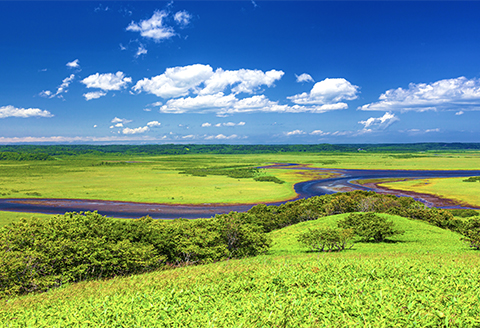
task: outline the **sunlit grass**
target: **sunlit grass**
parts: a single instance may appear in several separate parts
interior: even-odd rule
[[[381,184],[381,186],[394,189],[412,191],[420,193],[425,193],[437,195],[441,197],[454,200],[460,203],[470,204],[474,206],[480,206],[480,182],[463,182],[464,178],[438,178],[436,179],[423,179]]]
[[[46,293],[0,300],[0,318],[6,327],[92,327],[276,327],[337,327],[341,326],[402,327],[479,326],[480,314],[478,303],[480,288],[478,282],[480,262],[478,254],[459,241],[459,235],[424,223],[391,216],[398,226],[407,232],[393,239],[398,243],[358,243],[352,250],[336,253],[309,253],[296,242],[296,236],[306,229],[322,225],[334,225],[343,215],[303,223],[271,233],[276,245],[268,254],[252,258],[220,262],[202,266],[188,267],[102,281],[95,281],[72,284]]]

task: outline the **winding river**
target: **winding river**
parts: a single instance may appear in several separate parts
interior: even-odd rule
[[[231,211],[247,211],[256,204],[240,204],[234,205],[212,204],[186,205],[162,204],[96,200],[70,199],[0,199],[0,211],[30,212],[52,214],[62,214],[66,212],[92,211],[96,210],[103,215],[127,218],[136,218],[148,215],[154,218],[164,219],[185,218],[191,219],[211,217],[217,214],[227,213]],[[440,178],[459,177],[480,176],[480,170],[421,171],[417,170],[367,170],[310,168],[295,164],[275,165],[276,168],[290,169],[317,170],[335,173],[336,177],[320,180],[316,180],[298,183],[294,186],[297,196],[293,200],[334,193],[339,191],[358,190],[369,190],[386,193],[384,189],[372,184],[365,185],[355,184],[355,180],[370,179],[399,178]],[[409,196],[424,202],[429,206],[446,207],[462,207],[455,204],[447,202],[447,206],[439,206],[429,200],[427,195],[392,190],[387,192],[399,196]],[[269,203],[266,205],[280,205],[281,203]]]

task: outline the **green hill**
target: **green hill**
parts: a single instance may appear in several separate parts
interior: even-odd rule
[[[334,225],[346,213],[297,224],[269,233],[273,240],[273,247],[264,255],[244,259],[223,261],[206,265],[191,266],[99,281],[91,281],[65,285],[45,293],[0,300],[0,321],[4,327],[346,327],[464,327],[480,325],[479,255],[460,240],[460,235],[422,222],[395,216],[388,216],[405,234],[394,237],[387,243],[373,243],[357,242],[351,250],[335,253],[310,253],[297,242],[297,236],[310,228]]]

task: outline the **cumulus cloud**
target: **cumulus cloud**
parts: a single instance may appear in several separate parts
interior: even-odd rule
[[[97,99],[101,97],[106,95],[106,93],[102,91],[97,91],[93,92],[89,92],[84,94],[83,95],[87,101],[91,100],[92,99]]]
[[[288,132],[284,132],[285,135],[287,136],[298,135],[302,135],[307,134],[302,130],[297,129],[297,130],[292,131]]]
[[[296,75],[295,73],[296,78],[296,82],[300,83],[309,82],[314,82],[314,80],[309,74],[305,73],[304,73],[300,75]]]
[[[465,113],[463,111],[459,111],[454,114],[456,115],[462,115]]]
[[[89,76],[81,81],[81,83],[85,84],[87,88],[96,88],[101,89],[105,91],[120,90],[126,87],[127,84],[132,82],[132,79],[129,77],[125,77],[124,72],[119,71],[115,74],[111,73],[101,74],[97,73]]]
[[[372,117],[364,121],[360,121],[357,123],[364,125],[364,129],[370,129],[374,128],[376,129],[383,130],[395,122],[399,120],[394,114],[387,112],[381,117],[377,117],[379,118]]]
[[[148,122],[147,125],[149,127],[157,127],[161,126],[161,123],[157,121],[150,121],[152,122]]]
[[[188,12],[184,11],[180,11],[176,13],[175,12],[174,18],[175,22],[181,26],[179,27],[186,27],[190,22],[192,18],[192,17]]]
[[[195,64],[186,66],[167,68],[163,74],[150,78],[145,78],[137,82],[133,88],[134,91],[139,92],[144,91],[158,96],[164,98],[174,98],[188,95],[192,93],[198,94],[202,96],[210,95],[214,95],[224,91],[227,87],[231,87],[232,94],[246,93],[251,94],[255,92],[263,85],[270,87],[284,75],[284,71],[272,70],[265,72],[258,70],[244,69],[224,71],[221,67],[214,72],[211,65]]]
[[[440,111],[455,111],[480,110],[480,79],[468,79],[464,77],[440,80],[433,83],[421,83],[417,84],[411,83],[407,89],[400,88],[388,90],[379,97],[379,102],[372,103],[361,106],[357,109],[368,111],[416,111],[420,112],[429,110]]]
[[[321,130],[315,130],[310,133],[308,134],[313,135],[318,135],[322,136],[331,134],[329,132],[325,132]]]
[[[345,103],[330,104],[318,106],[302,106],[296,105],[292,106],[286,105],[281,105],[276,102],[270,100],[263,95],[258,95],[241,99],[237,98],[232,94],[226,96],[222,93],[217,93],[219,94],[173,99],[169,100],[166,104],[161,107],[159,111],[163,113],[178,113],[194,112],[198,113],[211,112],[216,112],[218,117],[227,114],[258,112],[298,113],[302,112],[321,113],[334,110],[344,109],[348,107]]]
[[[65,65],[70,68],[78,68],[80,67],[79,62],[79,60],[77,59],[73,60],[75,61],[69,62]]]
[[[235,70],[223,70],[222,68],[218,68],[204,83],[206,87],[198,92],[200,95],[213,94],[224,91],[226,87],[235,85],[231,90],[234,94],[243,93],[253,94],[260,86],[264,85],[270,87],[285,74],[283,71],[275,70],[264,72],[260,70],[243,69]]]
[[[144,91],[163,98],[173,98],[188,95],[191,90],[192,90],[209,78],[213,73],[212,69],[209,65],[195,64],[190,66],[167,68],[164,74],[162,74],[149,79],[145,78],[137,82],[132,89],[137,92]]]
[[[206,136],[205,138],[206,140],[210,140],[214,139],[221,140],[235,139],[238,138],[238,135],[234,134],[227,136],[223,134],[219,134],[217,135]]]
[[[200,126],[203,127],[208,127],[212,126],[212,124],[207,122],[205,123],[204,123]]]
[[[132,21],[126,29],[128,31],[139,32],[142,37],[152,39],[156,42],[159,42],[174,37],[175,33],[173,28],[165,25],[165,20],[169,15],[168,11],[164,10],[160,11],[156,10],[150,19],[144,20],[139,21],[141,22],[136,23]]]
[[[132,120],[129,120],[122,118],[115,117],[115,118],[111,120],[111,123],[119,123],[126,124],[132,122]]]
[[[6,105],[8,106],[4,106],[0,107],[0,119],[10,117],[28,118],[31,117],[53,117],[53,116],[49,111],[36,108],[17,108],[11,105]]]
[[[147,126],[143,126],[145,127],[131,128],[124,128],[122,131],[123,134],[139,134],[147,132],[150,128]]]
[[[350,82],[343,78],[327,78],[321,82],[317,82],[309,93],[303,93],[288,97],[287,98],[296,104],[303,105],[318,105],[338,103],[344,100],[353,100],[358,97],[359,87],[351,84]]]

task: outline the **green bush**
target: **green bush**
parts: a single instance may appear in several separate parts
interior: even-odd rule
[[[0,229],[0,296],[39,292],[68,283],[84,280],[104,278],[150,271],[170,265],[172,266],[205,263],[231,258],[253,256],[266,251],[270,246],[271,242],[260,226],[255,224],[254,217],[244,213],[231,213],[218,218],[191,220],[180,219],[171,221],[156,220],[146,217],[136,220],[118,220],[107,218],[95,212],[69,213],[45,219],[23,219]]]
[[[282,180],[281,180],[276,177],[272,176],[261,176],[259,177],[255,177],[254,179],[255,181],[264,182],[273,182],[278,184],[282,184],[286,182]]]
[[[461,232],[464,236],[462,239],[463,240],[470,244],[470,247],[475,249],[478,250],[480,249],[480,218],[478,217],[472,217],[464,223],[463,228]]]
[[[313,251],[318,251],[322,252],[327,251],[329,252],[334,251],[342,251],[346,249],[349,242],[353,236],[353,229],[344,229],[320,228],[318,229],[310,229],[306,232],[302,234],[298,237],[298,241],[305,246],[309,248]],[[354,245],[352,243],[349,248],[350,248]]]
[[[448,211],[454,216],[465,218],[467,218],[475,216],[479,216],[480,214],[479,212],[472,209],[449,209]]]
[[[369,241],[372,239],[376,242],[381,242],[387,240],[385,238],[404,233],[404,231],[396,229],[392,221],[373,213],[353,213],[337,223],[339,228],[350,229],[364,241]]]

